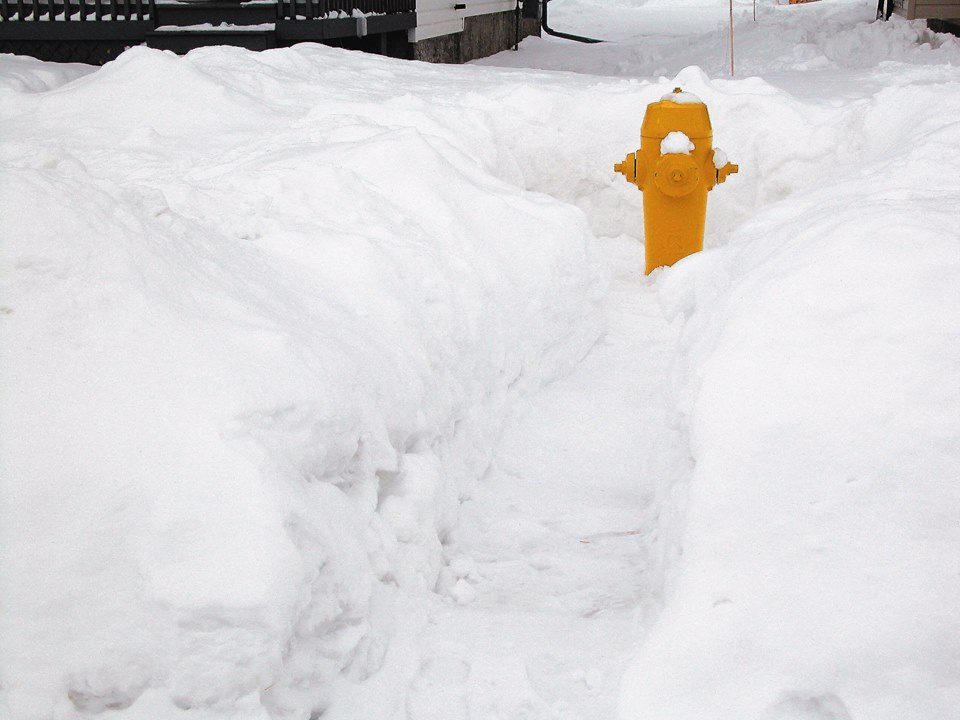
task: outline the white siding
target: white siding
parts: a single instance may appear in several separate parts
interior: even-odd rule
[[[457,0],[417,0],[417,27],[409,31],[409,40],[414,42],[441,35],[463,31],[463,17],[515,10],[516,0],[465,0],[466,10],[454,10]]]

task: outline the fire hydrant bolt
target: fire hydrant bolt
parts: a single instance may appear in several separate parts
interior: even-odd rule
[[[678,89],[657,102],[648,105],[641,131],[641,148],[616,165],[614,169],[644,192],[644,211],[646,266],[647,273],[660,266],[671,265],[686,256],[702,249],[708,191],[738,171],[738,166],[725,161],[725,156],[712,148],[712,130],[706,106],[697,98]],[[645,168],[652,168],[653,183],[644,183]]]

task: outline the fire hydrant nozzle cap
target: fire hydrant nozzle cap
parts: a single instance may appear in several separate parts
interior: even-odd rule
[[[661,156],[654,171],[654,182],[661,192],[670,197],[682,197],[694,191],[700,182],[700,170],[696,161],[690,155],[676,154]]]

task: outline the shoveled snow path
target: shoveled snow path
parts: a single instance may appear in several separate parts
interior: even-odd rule
[[[616,274],[609,299],[609,331],[574,372],[530,399],[505,431],[491,470],[462,508],[461,521],[446,547],[451,566],[462,577],[455,591],[467,604],[447,600],[434,605],[420,639],[420,668],[407,697],[406,714],[412,720],[563,718],[587,720],[615,717],[621,671],[635,650],[637,614],[650,604],[658,565],[650,553],[654,498],[660,481],[684,462],[665,391],[676,329],[663,320],[653,288],[642,277],[642,245],[632,238],[606,242]]]

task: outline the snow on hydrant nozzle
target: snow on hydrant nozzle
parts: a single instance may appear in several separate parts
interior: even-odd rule
[[[646,274],[658,267],[671,265],[683,258],[702,249],[705,223],[707,194],[714,186],[725,181],[728,176],[738,172],[738,166],[728,162],[725,153],[712,147],[712,129],[706,105],[694,95],[676,88],[673,92],[648,105],[641,129],[641,147],[613,168],[643,192],[646,264]]]

